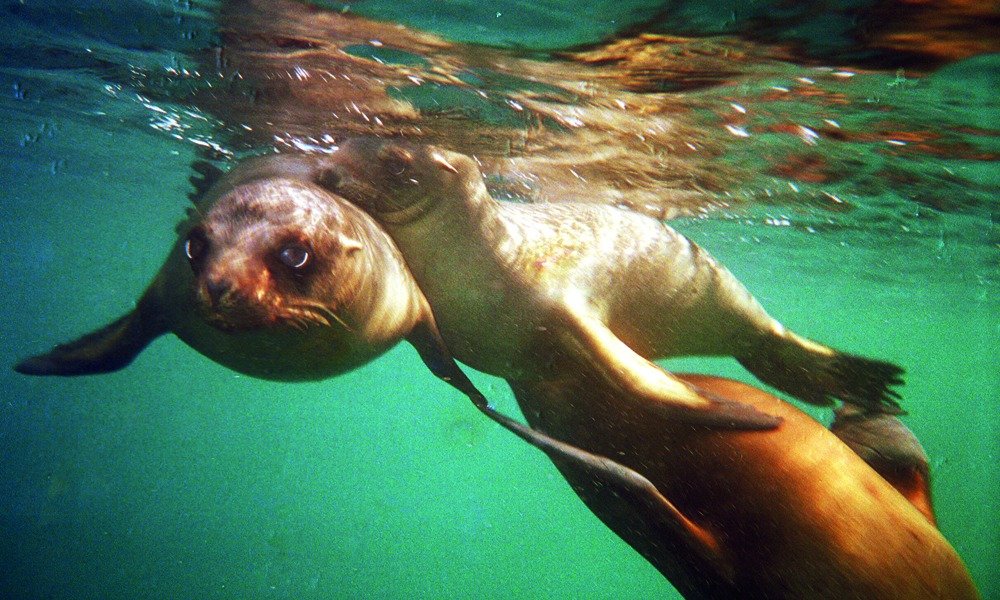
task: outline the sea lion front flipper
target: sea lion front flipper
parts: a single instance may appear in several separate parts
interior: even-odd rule
[[[405,338],[417,351],[423,362],[433,374],[467,396],[477,408],[482,409],[488,407],[488,401],[485,397],[468,378],[455,361],[442,338],[432,318],[427,318],[417,323]]]
[[[650,532],[649,540],[681,539],[687,548],[714,566],[717,573],[732,574],[735,570],[726,559],[715,536],[686,517],[646,478],[639,473],[610,459],[590,453],[530,428],[496,411],[468,378],[452,358],[432,321],[422,321],[414,327],[407,339],[416,349],[430,370],[437,376],[468,396],[473,403],[484,415],[543,452],[564,472],[571,473],[574,490],[581,494],[588,494],[595,489],[602,499],[588,497],[583,499],[614,505],[612,510],[620,510],[644,532]],[[519,399],[525,394],[546,393],[543,385],[535,384],[520,384],[508,381]],[[577,483],[586,486],[587,491],[577,487]]]
[[[622,341],[600,320],[583,311],[567,308],[555,311],[560,322],[556,330],[570,336],[569,343],[584,353],[584,364],[596,368],[604,380],[622,393],[622,397],[648,400],[641,408],[689,423],[731,429],[763,430],[776,428],[781,422],[781,418],[765,414],[748,405],[693,388],[638,354]]]
[[[918,439],[897,417],[882,413],[869,413],[850,403],[846,403],[834,411],[835,418],[830,427],[831,431],[925,515],[931,523],[937,525],[932,503],[929,461]]]
[[[136,308],[108,325],[71,342],[59,345],[46,353],[22,360],[13,368],[20,373],[30,375],[48,375],[71,376],[97,374],[115,371],[125,367],[154,339],[169,332],[158,301],[154,297],[152,291],[147,291],[137,304]]]

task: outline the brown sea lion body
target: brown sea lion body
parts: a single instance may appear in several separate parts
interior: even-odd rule
[[[488,193],[476,164],[470,157],[432,147],[364,139],[347,141],[336,153],[316,161],[314,180],[362,207],[379,221],[391,235],[431,305],[443,337],[456,358],[477,369],[512,380],[552,379],[585,365],[625,397],[648,400],[643,404],[691,421],[753,427],[774,425],[755,411],[699,392],[648,361],[656,358],[685,355],[732,355],[762,380],[805,401],[823,406],[841,399],[877,411],[899,412],[890,385],[899,384],[902,369],[892,364],[851,356],[793,334],[770,316],[736,278],[704,250],[658,220],[603,204],[527,204],[495,201]]]
[[[719,430],[651,416],[591,376],[554,382],[512,382],[520,406],[532,427],[583,451],[613,459],[633,471],[618,472],[593,467],[557,451],[548,454],[583,501],[601,520],[650,561],[689,600],[841,600],[849,597],[870,600],[971,600],[980,598],[963,563],[934,525],[926,478],[912,478],[895,489],[833,433],[801,411],[771,395],[736,381],[706,376],[681,375],[682,381],[784,419],[777,429],[756,432]],[[877,433],[884,428],[909,432],[897,419],[880,414],[867,433],[903,465],[921,461],[922,451],[913,454],[908,443],[899,444],[896,433]],[[899,492],[910,491],[913,503]]]
[[[104,328],[43,355],[27,359],[16,367],[20,372],[41,375],[77,375],[112,371],[126,366],[153,338],[172,332],[201,354],[234,370],[257,377],[276,380],[316,380],[343,373],[374,359],[422,325],[434,325],[430,310],[394,244],[372,219],[349,203],[298,176],[277,156],[245,161],[202,191],[189,218],[178,227],[179,237],[159,273],[137,303],[135,309]]]

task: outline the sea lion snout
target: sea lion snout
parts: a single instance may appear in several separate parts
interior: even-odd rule
[[[198,313],[206,322],[223,331],[231,331],[252,329],[274,324],[276,320],[274,303],[267,282],[249,280],[216,273],[207,273],[196,279],[194,293]]]
[[[210,305],[214,307],[219,305],[221,300],[227,296],[232,291],[233,287],[232,282],[222,278],[211,280],[205,283],[204,289]]]

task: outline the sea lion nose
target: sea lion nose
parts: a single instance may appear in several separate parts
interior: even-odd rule
[[[213,307],[218,305],[221,299],[227,295],[232,290],[233,286],[232,282],[224,278],[218,278],[207,281],[205,285],[205,290]]]

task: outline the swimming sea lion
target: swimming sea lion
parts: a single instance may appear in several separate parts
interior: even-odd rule
[[[17,372],[38,375],[80,375],[113,371],[128,365],[155,337],[172,332],[201,354],[240,373],[271,380],[317,380],[351,370],[377,357],[404,338],[418,345],[428,357],[437,346],[432,313],[394,244],[378,224],[353,205],[301,177],[295,178],[294,164],[284,164],[282,157],[264,157],[244,162],[224,176],[202,166],[208,180],[197,181],[196,207],[178,228],[179,238],[157,276],[137,303],[136,308],[104,328],[16,365]]]
[[[800,410],[767,393],[735,381],[699,375],[677,375],[684,382],[783,419],[774,430],[750,432],[707,428],[649,414],[591,375],[554,382],[510,382],[523,413],[533,428],[561,441],[573,450],[543,448],[588,507],[610,528],[654,565],[688,600],[766,599],[771,600],[838,600],[849,597],[870,600],[970,600],[980,598],[962,560],[934,526],[926,478],[902,483],[902,491],[919,489],[927,502],[913,505],[834,434]],[[925,461],[921,450],[914,456],[909,442],[894,443],[904,426],[896,418],[880,414],[867,426],[869,437],[904,465]],[[592,457],[613,457],[615,464],[602,463]],[[878,433],[885,426],[891,433]]]
[[[658,220],[614,207],[596,204],[528,204],[495,201],[487,191],[476,163],[467,156],[433,147],[369,139],[350,140],[330,155],[314,159],[314,180],[371,213],[391,234],[433,310],[442,335],[456,359],[478,369],[510,380],[555,379],[585,364],[626,398],[643,399],[642,405],[691,421],[727,426],[770,427],[776,422],[731,401],[700,392],[651,363],[649,359],[682,355],[732,355],[763,381],[814,405],[830,405],[836,398],[876,411],[899,413],[898,395],[888,387],[901,383],[902,369],[890,363],[851,356],[795,335],[769,316],[743,285],[703,249]]]
[[[152,339],[171,331],[204,354],[231,368],[259,377],[288,380],[324,378],[362,364],[401,339],[411,340],[433,372],[467,394],[486,415],[579,473],[588,473],[606,486],[618,485],[623,495],[643,498],[656,491],[642,475],[620,464],[535,431],[493,411],[451,359],[436,329],[428,306],[388,237],[364,214],[307,181],[313,174],[314,165],[285,157],[270,157],[242,164],[201,195],[197,211],[179,229],[181,235],[163,268],[133,311],[99,331],[21,363],[17,368],[22,373],[69,375],[104,372],[125,367]],[[647,526],[658,527],[664,514],[652,511]],[[581,419],[593,409],[584,394],[585,406],[577,414]],[[622,414],[607,414],[609,424],[621,421]]]

